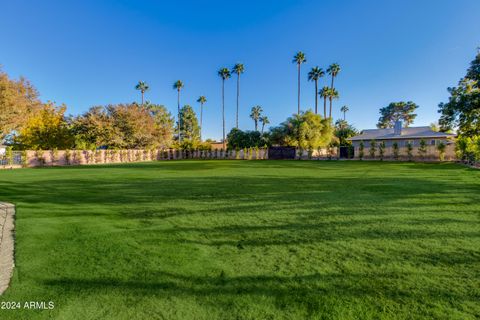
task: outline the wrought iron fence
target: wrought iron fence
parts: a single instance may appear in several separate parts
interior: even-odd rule
[[[8,166],[13,165],[17,166],[18,165],[22,165],[22,152],[20,151],[14,151],[10,152],[6,152],[2,154],[0,154],[0,166]]]

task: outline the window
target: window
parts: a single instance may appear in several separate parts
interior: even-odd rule
[[[431,143],[429,143],[433,146],[435,146],[436,142],[436,140],[431,140]]]

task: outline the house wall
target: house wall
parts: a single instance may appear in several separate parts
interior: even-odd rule
[[[399,146],[398,155],[398,160],[432,161],[436,161],[440,160],[440,154],[436,146],[437,145],[427,144],[426,152],[423,156],[419,151],[419,143],[420,139],[419,138],[416,144],[412,144],[411,158],[408,154],[408,151],[406,146],[406,142],[402,141],[404,143],[398,142]],[[454,143],[448,142],[451,144],[446,144],[444,159],[446,161],[453,161],[457,160]],[[382,141],[377,141],[375,156],[372,158],[370,154],[370,142],[364,142],[363,159],[380,159],[378,144]],[[395,160],[394,150],[392,145],[394,141],[390,141],[392,142],[385,147],[383,158],[387,160]],[[354,159],[360,159],[360,153],[359,142],[354,144]]]

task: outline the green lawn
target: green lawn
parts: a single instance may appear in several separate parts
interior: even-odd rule
[[[16,235],[16,269],[11,285],[0,301],[54,301],[54,310],[0,310],[0,319],[329,319],[475,319],[480,317],[480,172],[453,164],[428,164],[371,162],[273,161],[186,161],[0,171],[0,199],[17,204]]]

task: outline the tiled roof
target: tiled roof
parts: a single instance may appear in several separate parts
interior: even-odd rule
[[[408,139],[435,138],[443,138],[454,137],[457,135],[441,132],[437,132],[432,130],[428,125],[424,127],[414,127],[402,128],[402,132],[401,135],[394,135],[394,128],[382,129],[369,129],[365,130],[359,135],[349,138],[348,140],[356,141],[361,140],[379,140],[404,139]]]

